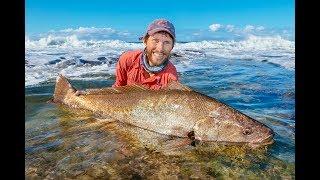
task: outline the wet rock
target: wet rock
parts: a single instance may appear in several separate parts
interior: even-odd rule
[[[190,49],[186,49],[185,51],[196,53],[198,53],[202,54],[203,52],[202,51]]]
[[[110,60],[114,62],[117,62],[118,61],[118,57],[111,57]]]
[[[29,64],[29,61],[27,60],[25,60],[25,63],[26,67],[34,67],[36,65]]]
[[[162,164],[159,168],[159,169],[157,173],[157,178],[160,179],[178,179],[178,176],[175,174],[179,173],[177,171],[176,173],[174,169],[170,169],[167,167],[163,165]]]
[[[104,178],[104,179],[108,177],[110,177],[110,176],[106,170],[105,170],[101,167],[95,167],[97,166],[90,168],[92,169],[87,170],[87,171],[86,175],[87,174],[94,178],[95,179],[100,178]]]
[[[60,60],[62,59],[58,59],[50,61],[49,62],[44,65],[51,65],[56,64],[62,61]]]
[[[82,57],[83,56],[76,55],[72,57],[76,58],[74,59],[78,59]]]
[[[29,179],[32,180],[38,180],[43,179],[41,177],[35,174],[33,175],[28,175],[24,178],[27,180]]]
[[[76,179],[83,180],[91,180],[94,178],[88,175],[84,174],[85,175],[80,175],[76,177]]]
[[[60,56],[62,57],[58,57],[61,59],[65,59],[67,58]]]
[[[131,179],[134,180],[139,180],[144,179],[137,173],[135,173],[131,175]]]
[[[83,64],[95,65],[99,65],[103,63],[99,61],[90,61],[82,59],[79,59],[79,62]]]
[[[200,177],[196,175],[192,175],[188,178],[196,180],[194,179],[200,179]]]
[[[181,57],[183,56],[176,53],[171,53],[171,56],[174,57]]]
[[[86,171],[84,170],[76,170],[68,172],[73,176],[77,176],[84,173]]]
[[[25,174],[31,175],[29,174],[35,174],[37,172],[37,168],[33,167],[29,167],[31,168],[26,169]]]
[[[102,167],[110,177],[113,177],[110,179],[120,179],[120,177],[116,170],[112,167],[109,165],[104,166]]]
[[[75,65],[76,64],[75,60],[66,60],[64,61],[63,61],[57,64],[58,68],[65,68],[71,65]]]
[[[97,59],[100,61],[105,61],[106,59],[106,57],[98,57]]]

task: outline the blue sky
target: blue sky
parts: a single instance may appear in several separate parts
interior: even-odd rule
[[[105,28],[111,28],[120,31],[139,32],[143,32],[151,21],[157,18],[165,18],[173,22],[176,28],[177,34],[180,30],[197,29],[208,30],[210,25],[215,24],[241,26],[245,27],[246,25],[261,26],[268,28],[285,28],[294,29],[295,8],[294,0],[199,0],[195,1],[167,0],[154,1],[140,0],[131,1],[127,0],[26,0],[25,4],[26,11],[25,22],[27,34],[35,34],[47,32],[51,30],[60,30],[70,28],[88,27]]]

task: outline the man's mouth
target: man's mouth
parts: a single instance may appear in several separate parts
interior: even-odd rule
[[[163,53],[158,53],[154,52],[152,53],[155,58],[160,59],[164,57],[166,55]]]

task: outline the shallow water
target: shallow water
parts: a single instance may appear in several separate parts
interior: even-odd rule
[[[88,178],[133,179],[137,178],[160,179],[178,179],[191,178],[212,179],[217,177],[239,179],[276,178],[295,179],[295,102],[294,71],[271,63],[251,60],[218,58],[216,59],[200,58],[195,61],[184,62],[182,58],[176,58],[171,61],[180,68],[179,75],[181,82],[200,92],[215,98],[233,107],[267,125],[275,131],[275,143],[269,147],[251,150],[241,146],[231,146],[215,144],[198,144],[194,147],[185,143],[183,138],[175,138],[158,134],[120,123],[103,121],[95,117],[89,112],[70,109],[45,102],[51,98],[54,88],[54,80],[44,82],[32,87],[26,87],[25,122],[25,174],[27,179],[38,177],[43,178]],[[111,86],[114,81],[114,76],[109,74],[100,74],[99,76],[104,78],[83,81],[71,79],[71,83],[79,89]]]

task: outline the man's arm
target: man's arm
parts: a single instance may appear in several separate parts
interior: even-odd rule
[[[178,74],[176,69],[174,65],[170,62],[170,66],[168,72],[169,72],[167,78],[167,82],[170,83],[170,82],[175,81],[179,82]]]
[[[115,82],[112,86],[112,87],[116,87],[123,86],[127,84],[127,61],[126,63],[127,59],[124,57],[123,53],[119,58],[119,59],[116,65],[116,74],[115,72],[116,78]]]

